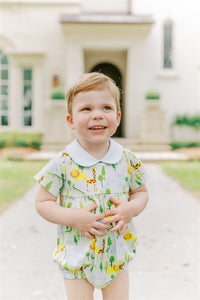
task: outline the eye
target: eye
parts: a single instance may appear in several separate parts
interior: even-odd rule
[[[105,105],[104,110],[111,110],[113,109],[109,106],[106,106]]]
[[[89,111],[92,110],[88,107],[85,107],[81,110],[84,111]]]

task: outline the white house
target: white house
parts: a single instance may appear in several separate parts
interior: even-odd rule
[[[44,136],[44,147],[53,148],[63,145],[70,141],[73,133],[67,128],[65,120],[66,104],[64,100],[51,100],[50,95],[55,81],[67,91],[70,84],[84,72],[101,71],[112,77],[123,90],[121,102],[123,116],[121,126],[117,134],[120,137],[128,138],[137,143],[148,143],[165,144],[170,138],[169,128],[174,116],[178,114],[192,114],[200,112],[200,1],[196,0],[88,0],[0,0],[0,131],[17,130],[27,132],[42,132]],[[160,103],[161,109],[150,108],[150,113],[147,112],[144,96],[146,92],[153,89],[159,91],[161,95]]]

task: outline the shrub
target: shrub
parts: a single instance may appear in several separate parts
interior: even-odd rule
[[[14,147],[12,146],[19,147],[28,147],[32,148],[39,149],[42,144],[42,134],[40,133],[29,133],[17,132],[14,131],[10,132],[0,132],[0,148],[2,144],[3,147]]]
[[[4,141],[0,141],[0,149],[5,147],[5,142]]]
[[[200,147],[200,142],[196,141],[174,141],[170,143],[170,145],[172,148],[174,150],[182,148],[196,147]]]
[[[59,86],[55,87],[54,87],[51,93],[51,99],[60,99],[64,100],[66,97],[65,92],[63,88]]]
[[[197,129],[200,128],[200,115],[177,115],[174,120],[173,125],[177,125],[181,126],[183,125],[190,126]]]
[[[156,100],[160,99],[160,93],[159,92],[155,90],[150,90],[152,91],[148,91],[145,95],[145,99],[156,99]]]

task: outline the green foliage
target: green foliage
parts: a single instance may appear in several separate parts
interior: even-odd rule
[[[158,164],[163,168],[166,173],[174,177],[175,179],[180,181],[182,185],[192,191],[197,192],[200,197],[200,161],[188,161],[186,162],[163,162]]]
[[[145,95],[145,99],[154,99],[159,100],[160,98],[160,93],[158,91],[154,90],[152,90],[148,91]]]
[[[1,181],[0,188],[0,212],[9,205],[8,204],[20,197],[31,185],[35,183],[33,176],[46,164],[46,161],[14,161],[0,160],[0,183]]]
[[[5,147],[28,147],[32,148],[37,149],[39,150],[42,144],[42,134],[37,132],[33,133],[28,133],[13,131],[9,132],[0,132],[0,148]]]
[[[52,89],[51,96],[50,95],[51,99],[55,100],[58,99],[64,100],[66,96],[65,97],[65,92],[63,88],[59,86],[56,86],[58,87],[55,87]]]
[[[4,141],[0,141],[0,149],[5,147],[5,145],[6,145]]]
[[[196,141],[172,141],[170,144],[170,145],[172,148],[174,150],[182,148],[196,147],[200,147],[200,142]]]
[[[176,125],[181,126],[185,125],[188,126],[198,129],[200,128],[200,117],[199,113],[198,115],[189,115],[183,114],[185,115],[178,115],[176,116],[174,121],[172,125]]]

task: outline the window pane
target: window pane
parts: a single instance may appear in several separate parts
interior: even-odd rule
[[[26,96],[26,98],[31,98],[31,89],[32,89],[31,85],[24,85],[24,96]]]
[[[24,116],[24,126],[31,126],[32,124],[32,117],[30,116]]]
[[[8,70],[1,70],[1,75],[0,79],[4,80],[8,80]]]
[[[32,70],[30,69],[24,69],[24,80],[31,80],[32,78]]]
[[[32,101],[30,100],[24,100],[24,110],[32,110]]]
[[[1,95],[8,95],[8,85],[2,85],[1,88]]]
[[[1,116],[1,124],[4,126],[8,126],[8,116]]]
[[[173,67],[172,62],[172,24],[170,23],[168,23],[164,25],[164,56],[163,67],[166,68],[171,68]]]
[[[4,100],[1,101],[1,107],[0,105],[1,109],[2,110],[8,110],[8,101]]]
[[[8,64],[8,61],[6,56],[3,56],[1,59],[1,64]]]

